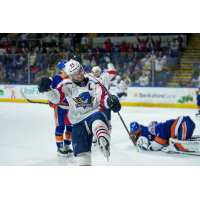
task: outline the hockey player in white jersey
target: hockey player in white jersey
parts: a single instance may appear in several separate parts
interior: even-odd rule
[[[51,89],[51,80],[47,78],[42,78],[38,86],[38,91],[46,93],[48,100],[55,104],[59,104],[64,98],[67,98],[69,103],[69,108],[68,112],[65,117],[65,125],[73,125],[72,136],[72,143],[74,154],[78,160],[79,165],[91,165],[91,155],[92,137],[94,133],[97,138],[98,143],[104,154],[104,155],[109,156],[110,154],[110,135],[108,129],[108,124],[107,119],[103,112],[103,108],[111,108],[112,112],[117,112],[122,108],[117,97],[113,95],[109,96],[106,94],[104,89],[93,77],[89,76],[85,73],[81,64],[77,61],[72,59],[65,64],[65,72],[69,75],[70,79],[63,80],[57,87],[56,89]]]
[[[95,78],[99,80],[104,87],[108,90],[109,90],[109,86],[111,85],[111,80],[112,82],[115,78],[117,73],[115,68],[113,64],[111,62],[111,58],[109,54],[107,54],[104,58],[108,64],[107,65],[108,69],[106,69],[102,74],[102,71],[100,67],[98,66],[92,68],[92,73]],[[110,135],[111,133],[112,128],[111,121],[111,109],[104,109],[104,112],[108,119],[109,131]],[[96,146],[97,139],[94,136],[93,141],[94,146]]]
[[[117,80],[113,81],[113,85],[116,85],[117,89],[117,96],[119,99],[123,96],[125,96],[126,98],[127,94],[127,87],[124,81],[120,79],[122,78],[118,75],[117,74],[116,79]]]

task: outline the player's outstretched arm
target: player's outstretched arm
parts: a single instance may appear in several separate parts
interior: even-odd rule
[[[49,101],[55,104],[57,104],[64,99],[65,96],[63,94],[63,99],[62,99],[60,94],[58,90],[54,89],[51,88],[52,82],[53,81],[52,77],[49,78],[43,77],[40,81],[38,85],[38,88],[39,92],[43,93],[44,91]]]

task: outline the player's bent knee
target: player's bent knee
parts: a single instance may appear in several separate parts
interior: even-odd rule
[[[91,166],[91,152],[83,152],[85,153],[80,153],[75,156],[77,157],[79,166]]]

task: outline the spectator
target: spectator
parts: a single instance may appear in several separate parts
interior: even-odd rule
[[[36,61],[36,66],[39,66],[40,70],[41,70],[43,71],[43,67],[44,55],[43,56],[41,49],[38,54],[37,52]]]
[[[5,67],[1,61],[0,63],[0,72],[2,72],[5,68]]]
[[[152,57],[150,53],[148,53],[145,58],[144,57],[141,61],[144,65],[144,67],[149,68],[147,69],[151,71],[152,62],[151,64],[152,61]]]
[[[27,52],[28,50],[25,45],[24,43],[20,44],[22,45],[22,48],[21,48],[23,52]]]
[[[142,39],[141,41],[139,38],[137,33],[137,39],[140,47],[140,51],[145,52],[146,50],[146,45],[149,39],[150,34],[148,34],[148,36],[146,40]]]
[[[117,74],[117,75],[121,75],[122,74],[121,69],[118,63],[117,63],[115,67]]]
[[[124,80],[123,80],[127,86],[131,86],[132,84],[131,80],[126,73],[122,76],[124,76]]]
[[[119,42],[115,42],[115,45],[113,47],[113,57],[115,58],[119,57],[120,49]]]
[[[132,43],[128,43],[127,48],[128,54],[128,58],[132,59],[131,58],[133,57],[133,53],[134,45],[133,43],[131,44]]]
[[[45,38],[45,40],[47,47],[51,47],[52,41],[51,34],[48,34]]]
[[[23,74],[19,74],[19,76],[16,80],[16,82],[20,84],[24,83],[24,79],[22,75]]]
[[[160,86],[166,86],[166,82],[165,81],[163,78],[164,78],[163,73],[163,67],[166,61],[166,56],[163,56],[163,59],[161,55],[160,54],[158,58],[155,57],[155,55],[153,60],[155,63],[155,72],[156,80],[159,84],[160,82]]]
[[[138,82],[140,86],[148,86],[149,79],[144,70],[142,73],[142,75],[139,79],[139,80],[135,82]]]
[[[98,62],[100,54],[99,47],[97,47],[96,50],[96,61]]]
[[[27,54],[29,55],[29,58],[30,66],[33,66],[36,62],[36,53],[30,52],[32,53]]]
[[[13,32],[10,38],[11,42],[11,46],[15,46],[16,44],[16,40],[17,38]]]
[[[134,67],[133,62],[130,61],[127,68],[128,69],[130,70],[130,73],[132,73],[134,69]]]
[[[179,43],[179,51],[182,51],[182,47],[183,39],[180,35],[179,33],[177,40]]]
[[[60,53],[54,48],[56,47],[52,47],[52,49],[48,52],[51,53]]]
[[[175,38],[174,37],[170,44],[171,50],[171,51],[176,52],[180,51],[179,50],[179,43],[177,39]]]
[[[93,55],[92,60],[90,64],[91,68],[96,66],[97,65],[96,62],[95,57]]]
[[[13,63],[12,72],[16,74],[17,74],[17,73],[19,69],[19,67],[17,67],[16,63]]]
[[[17,82],[15,73],[11,73],[13,74],[9,77],[8,82],[11,84],[16,84]]]
[[[134,82],[139,79],[140,75],[140,70],[138,66],[139,65],[136,65],[133,72],[132,73],[130,77],[132,81],[133,82]]]
[[[0,72],[0,83],[4,84],[7,83],[7,77],[6,70],[3,70],[1,74]]]
[[[40,49],[38,50],[43,52],[41,53],[46,53],[46,44],[42,41],[44,40],[40,39],[38,47]]]
[[[17,63],[17,57],[14,53],[14,55],[12,55],[12,63],[10,64]]]
[[[127,70],[127,63],[125,62],[123,62],[123,66],[121,68],[122,74],[126,72],[125,71]]]
[[[21,48],[16,48],[15,54],[23,54],[23,52]]]
[[[66,51],[67,51],[68,54],[71,54],[72,52],[71,48],[72,47],[68,46]]]
[[[126,53],[127,49],[126,46],[126,42],[123,40],[119,46],[120,46],[120,56],[121,58],[125,58],[126,57]]]
[[[181,82],[179,82],[181,87],[188,87],[188,84],[186,80],[183,81],[183,79],[181,77],[179,81]]]
[[[4,62],[7,64],[9,64],[13,62],[11,57],[7,52],[4,58]]]
[[[156,39],[154,43],[154,41],[152,37],[151,36],[151,40],[153,45],[154,51],[156,50],[160,50],[161,41],[161,37],[159,37],[159,41],[157,40]]]
[[[17,65],[23,65],[23,64],[25,60],[25,58],[21,55],[20,54],[19,61],[18,63],[17,61]]]
[[[7,43],[1,42],[1,43],[6,49],[6,53],[9,54],[11,53],[11,49],[9,44],[7,40]]]
[[[52,45],[54,46],[58,46],[59,44],[59,36],[57,34],[53,34],[52,37]],[[77,45],[76,44],[76,46],[77,46]],[[77,52],[77,51],[76,50],[76,52]]]
[[[112,50],[112,46],[114,45],[110,42],[110,38],[108,38],[107,41],[104,42],[105,48],[105,52],[111,52]]]
[[[136,51],[135,50],[133,57],[133,63],[137,64],[136,63],[138,62],[139,58],[138,52]]]

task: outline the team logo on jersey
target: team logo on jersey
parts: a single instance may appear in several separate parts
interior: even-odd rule
[[[93,103],[92,103],[95,97],[91,97],[89,93],[90,92],[86,92],[82,93],[77,97],[73,99],[77,104],[76,103],[76,108],[81,107],[83,107],[85,109],[87,107],[93,107]]]

